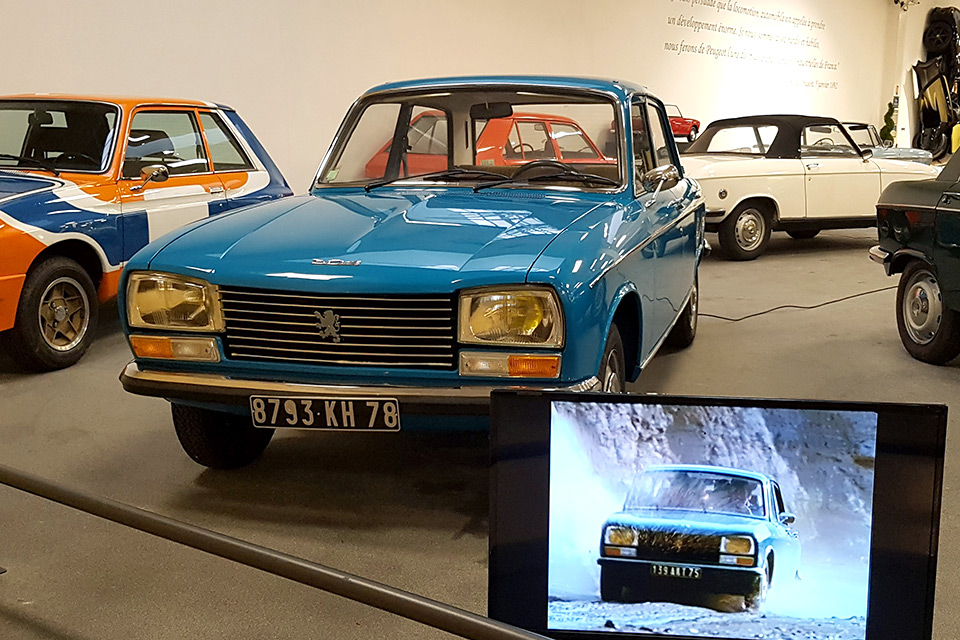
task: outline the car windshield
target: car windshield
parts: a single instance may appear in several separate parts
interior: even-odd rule
[[[608,98],[588,93],[551,93],[532,90],[480,90],[475,89],[377,95],[362,102],[348,117],[345,133],[338,138],[329,159],[318,176],[316,187],[363,186],[369,189],[386,184],[432,186],[439,184],[494,185],[581,190],[611,190],[623,185],[625,172],[621,170],[619,139],[615,103]]]
[[[881,142],[875,129],[872,125],[853,123],[845,123],[844,126],[856,144],[862,148],[869,147],[877,147],[881,146]]]
[[[0,101],[0,168],[36,169],[45,166],[55,171],[101,172],[106,170],[110,162],[110,153],[114,143],[119,111],[116,106],[96,102],[39,100],[41,101]]]
[[[671,105],[667,104],[669,105],[665,105],[666,112],[669,118],[670,117],[683,118],[682,114],[679,109],[676,105]]]
[[[693,470],[672,470],[648,470],[637,477],[627,496],[624,506],[624,510],[643,509],[661,509],[684,510],[761,517],[765,516],[765,504],[761,482],[754,479],[722,473]]]

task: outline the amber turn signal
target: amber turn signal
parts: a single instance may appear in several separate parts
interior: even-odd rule
[[[509,376],[514,377],[553,378],[558,376],[559,372],[560,356],[511,355],[508,359],[508,364]]]

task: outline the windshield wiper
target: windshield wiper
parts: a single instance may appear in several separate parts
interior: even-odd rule
[[[23,156],[8,154],[4,153],[0,153],[0,159],[16,160],[22,162],[26,162],[50,172],[59,178],[60,172],[50,165],[42,161],[36,159]],[[18,167],[5,167],[8,168],[20,168]],[[1,166],[0,166],[0,168],[6,168]]]
[[[528,177],[530,178],[506,178],[499,181],[474,186],[474,191],[476,192],[482,189],[494,187],[507,184],[525,184],[549,181],[559,181],[589,183],[600,184],[614,186],[619,186],[619,182],[604,176],[576,171],[566,171],[549,174],[544,174]]]
[[[384,178],[371,181],[363,187],[368,192],[375,188],[404,180],[426,180],[430,181],[453,180],[478,180],[482,179],[497,180],[501,180],[505,177],[501,174],[488,171],[476,169],[455,168],[446,170],[410,176],[402,176],[394,178]]]

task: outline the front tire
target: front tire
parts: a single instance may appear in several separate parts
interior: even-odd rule
[[[744,605],[747,610],[752,611],[759,611],[763,606],[766,601],[772,579],[772,564],[768,561],[764,566],[764,570],[760,578],[758,588],[755,592],[744,596]]]
[[[897,289],[897,323],[899,335],[905,348],[912,357],[931,364],[945,364],[960,355],[960,312],[946,307],[943,303],[940,285],[930,266],[923,262],[916,260],[909,263],[902,273]]]
[[[272,438],[274,430],[253,427],[249,417],[186,406],[173,403],[171,407],[174,426],[182,447],[189,457],[199,464],[216,469],[232,469],[246,466],[260,457]]]
[[[48,371],[65,368],[77,362],[88,349],[96,330],[99,310],[96,288],[89,274],[76,261],[56,255],[33,266],[27,274],[18,303],[14,326],[4,337],[7,349],[14,360],[26,369],[37,371]]]
[[[695,339],[698,322],[698,308],[699,304],[698,281],[698,276],[695,276],[692,291],[685,306],[666,340],[666,344],[671,347],[678,348],[685,348],[691,345]]]
[[[689,133],[687,137],[688,138],[688,142],[692,143],[697,139],[698,135],[698,129],[696,126],[692,126]]]
[[[799,230],[787,231],[787,233],[791,238],[799,240],[806,240],[811,239],[818,235],[820,231],[819,229],[808,229],[806,230]]]
[[[721,223],[718,232],[718,237],[721,253],[729,259],[741,261],[756,259],[764,252],[770,237],[771,229],[770,222],[765,212],[756,206],[748,205],[740,205]]]
[[[600,592],[601,600],[607,602],[626,602],[623,593],[625,586],[618,574],[608,567],[601,567],[600,588]]]
[[[601,391],[609,393],[625,393],[626,389],[624,347],[618,326],[614,323],[611,327],[605,346],[598,376],[601,383]]]

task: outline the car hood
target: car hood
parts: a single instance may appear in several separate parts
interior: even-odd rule
[[[693,535],[713,535],[753,533],[756,535],[760,530],[765,530],[768,524],[764,519],[730,514],[708,513],[697,511],[673,509],[644,509],[624,511],[614,514],[607,519],[607,524],[620,524],[647,531]]]
[[[0,201],[8,200],[14,197],[28,193],[44,189],[51,189],[61,184],[59,181],[25,175],[14,172],[0,170]]]
[[[315,290],[321,287],[327,292],[448,292],[471,285],[522,282],[536,258],[563,229],[606,199],[515,190],[473,193],[469,188],[371,192],[346,191],[283,199],[227,215],[189,229],[160,250],[149,263],[151,269],[195,274],[220,284],[294,290]]]

